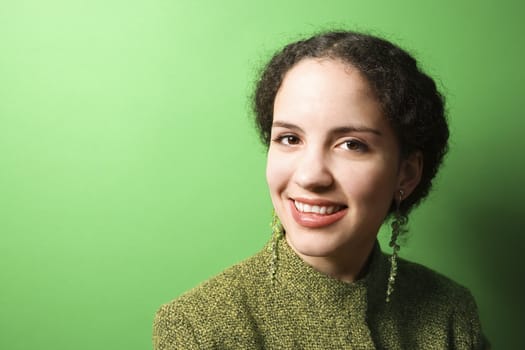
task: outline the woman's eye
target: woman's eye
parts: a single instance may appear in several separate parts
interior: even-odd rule
[[[296,145],[300,143],[300,141],[298,137],[291,135],[285,135],[277,138],[276,141],[282,144],[287,145]]]
[[[359,141],[355,140],[348,140],[342,143],[342,147],[348,150],[360,152],[364,152],[368,150],[368,147],[363,143]]]

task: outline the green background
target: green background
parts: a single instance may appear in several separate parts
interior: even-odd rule
[[[260,249],[268,238],[271,206],[264,179],[265,153],[252,127],[249,98],[257,71],[270,54],[287,42],[322,29],[337,27],[364,30],[389,38],[414,53],[447,95],[452,135],[451,150],[431,196],[411,217],[411,233],[400,255],[432,267],[469,287],[478,301],[483,325],[495,348],[512,349],[523,347],[524,301],[523,251],[524,149],[524,5],[519,1],[247,1],[89,0],[0,1],[0,349],[151,349],[151,322],[156,309],[189,288]]]

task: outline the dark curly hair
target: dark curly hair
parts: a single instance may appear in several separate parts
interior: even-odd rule
[[[318,34],[308,39],[291,43],[275,54],[264,68],[256,85],[253,100],[256,125],[263,143],[268,147],[273,119],[274,100],[286,73],[297,63],[306,58],[333,58],[349,64],[358,69],[367,80],[381,105],[385,116],[389,121],[398,139],[402,156],[406,157],[416,151],[420,151],[423,156],[423,168],[421,181],[409,197],[402,202],[400,209],[402,215],[406,216],[429,192],[432,182],[447,151],[449,132],[444,109],[444,98],[437,89],[434,80],[420,70],[415,59],[407,52],[386,40],[366,34],[348,31],[334,31]]]

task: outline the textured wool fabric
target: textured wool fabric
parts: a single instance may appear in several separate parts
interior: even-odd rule
[[[268,247],[247,260],[230,268],[160,308],[156,315],[153,328],[154,350],[181,349],[483,349],[488,347],[483,337],[474,300],[468,290],[443,276],[425,267],[400,259],[394,292],[389,303],[385,301],[389,264],[388,256],[382,253],[377,243],[371,256],[365,277],[353,283],[343,282],[316,271],[297,256],[285,241],[281,240],[278,245],[277,273],[272,281],[270,272],[272,255]]]

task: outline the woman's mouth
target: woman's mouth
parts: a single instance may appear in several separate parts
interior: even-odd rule
[[[293,218],[299,225],[310,228],[317,228],[330,225],[338,221],[344,217],[348,209],[348,207],[344,205],[334,203],[309,201],[307,202],[295,199],[289,201]]]
[[[344,208],[340,205],[332,205],[328,206],[318,205],[313,205],[301,202],[294,200],[294,204],[297,210],[303,213],[314,213],[323,215],[327,214],[328,215],[332,214]]]

